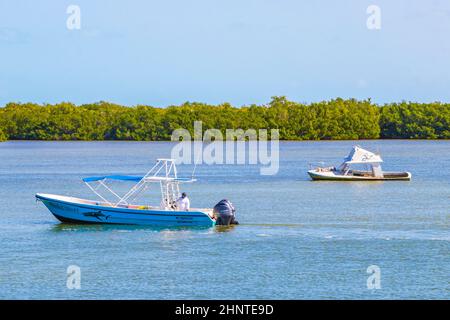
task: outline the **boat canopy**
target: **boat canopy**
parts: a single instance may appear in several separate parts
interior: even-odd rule
[[[174,202],[181,196],[179,185],[182,183],[187,183],[197,181],[193,177],[189,178],[179,178],[176,169],[175,160],[171,159],[158,159],[155,165],[144,176],[116,175],[110,175],[87,177],[82,180],[88,187],[104,201],[115,207],[122,204],[126,205],[135,200],[142,193],[150,187],[150,184],[156,183],[160,185],[161,193],[161,208],[167,210],[171,210]],[[117,180],[135,182],[134,186],[124,195],[120,195],[111,188],[107,183],[111,180]],[[113,196],[117,199],[112,202],[105,198],[100,192],[106,190],[108,194]]]
[[[344,163],[347,164],[355,164],[374,163],[379,163],[383,162],[383,161],[380,156],[376,154],[366,150],[358,146],[354,146],[349,154],[345,159],[344,157]]]

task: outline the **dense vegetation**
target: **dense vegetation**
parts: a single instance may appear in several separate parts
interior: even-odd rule
[[[0,109],[0,140],[139,140],[170,140],[172,131],[178,128],[185,128],[193,132],[193,121],[198,120],[203,121],[203,129],[216,128],[223,132],[227,129],[243,129],[278,128],[280,132],[280,139],[287,140],[373,139],[380,138],[415,138],[446,139],[450,138],[450,105],[438,103],[425,104],[411,103],[390,104],[382,106],[375,105],[369,100],[360,101],[352,99],[348,100],[338,99],[317,103],[305,104],[289,101],[284,97],[274,97],[268,105],[253,105],[236,108],[226,103],[216,106],[199,103],[186,103],[180,106],[170,106],[166,108],[158,108],[146,106],[127,107],[104,102],[77,106],[66,102],[54,105],[46,105],[11,103]]]
[[[450,104],[433,103],[429,104],[409,103],[404,102],[399,104],[392,104],[383,106],[380,110],[380,125],[382,138],[397,138],[430,139],[450,139]]]

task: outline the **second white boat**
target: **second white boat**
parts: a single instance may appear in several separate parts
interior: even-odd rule
[[[411,180],[411,172],[386,172],[382,170],[381,165],[383,161],[380,155],[368,151],[358,146],[354,146],[348,156],[345,158],[343,163],[337,168],[333,167],[317,166],[308,171],[309,176],[314,180],[352,181],[370,181],[393,180]],[[363,165],[367,168],[363,170],[358,170],[353,168],[354,165]]]

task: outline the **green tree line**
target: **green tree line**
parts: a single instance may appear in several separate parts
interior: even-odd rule
[[[213,128],[221,130],[225,134],[225,129],[279,129],[281,140],[326,140],[395,138],[418,139],[450,139],[450,104],[401,102],[379,106],[369,100],[341,99],[306,104],[290,101],[283,97],[274,97],[267,105],[252,105],[236,108],[227,103],[216,105],[187,102],[179,106],[171,106],[164,108],[140,105],[133,107],[128,107],[105,102],[101,102],[77,106],[67,102],[57,104],[9,103],[0,110],[0,141],[9,140],[115,140],[160,141],[169,140],[174,129],[186,128],[193,134],[193,121],[202,121],[203,130]]]

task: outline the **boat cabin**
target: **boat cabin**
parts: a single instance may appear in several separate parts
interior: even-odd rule
[[[346,175],[350,175],[369,176],[379,178],[383,178],[384,176],[381,166],[382,161],[381,156],[366,150],[358,146],[354,146],[348,156],[345,158],[343,163],[339,166],[338,170],[340,174]],[[367,168],[364,170],[357,170],[351,168],[359,165],[360,166],[363,165]]]

